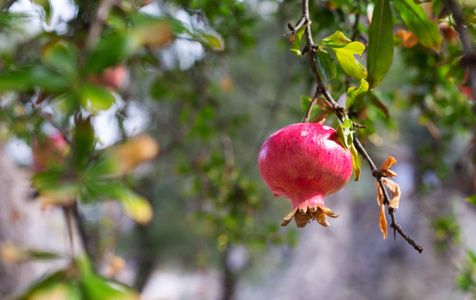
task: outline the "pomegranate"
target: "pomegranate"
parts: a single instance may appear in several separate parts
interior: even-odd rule
[[[338,141],[338,136],[335,130],[327,126],[315,123],[299,123],[290,125],[281,129],[269,136],[261,148],[259,155],[259,169],[264,182],[270,189],[275,197],[282,196],[291,201],[292,205],[291,213],[285,217],[282,226],[286,226],[291,221],[293,217],[298,227],[304,227],[312,220],[317,220],[322,226],[330,226],[326,216],[335,218],[339,216],[324,205],[324,196],[337,192],[347,183],[352,174],[353,168],[351,151],[344,148]]]

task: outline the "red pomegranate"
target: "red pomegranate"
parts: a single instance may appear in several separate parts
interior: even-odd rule
[[[304,227],[312,220],[317,220],[322,226],[330,226],[326,216],[335,218],[339,216],[324,205],[324,196],[337,192],[347,183],[352,174],[353,168],[351,151],[344,148],[338,141],[338,137],[335,130],[327,126],[315,123],[298,123],[283,128],[274,133],[264,142],[259,154],[259,169],[264,182],[271,190],[275,197],[282,196],[292,202],[292,210],[281,226],[285,226],[294,218],[298,227]]]

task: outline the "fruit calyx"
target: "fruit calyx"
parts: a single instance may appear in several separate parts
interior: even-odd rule
[[[315,220],[321,225],[325,227],[329,227],[330,223],[328,222],[327,217],[336,218],[341,214],[335,213],[330,209],[322,204],[318,204],[317,206],[308,206],[307,201],[305,206],[296,207],[285,217],[283,222],[280,226],[287,226],[291,221],[294,218],[297,227],[302,228],[312,221]]]

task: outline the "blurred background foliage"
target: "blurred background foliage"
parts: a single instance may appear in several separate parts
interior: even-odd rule
[[[288,213],[288,203],[274,199],[259,177],[256,162],[260,145],[270,133],[283,126],[301,121],[315,88],[307,60],[298,58],[289,51],[291,44],[285,25],[301,17],[301,2],[272,0],[240,1],[234,0],[94,1],[2,0],[0,5],[0,136],[3,144],[22,144],[28,155],[17,154],[17,163],[31,170],[35,197],[45,209],[63,210],[67,227],[80,239],[80,251],[60,255],[72,256],[66,266],[16,294],[13,299],[94,299],[136,299],[156,269],[168,264],[185,269],[218,269],[222,279],[222,299],[231,299],[240,279],[256,276],[267,263],[266,252],[277,245],[297,246],[299,237],[297,229],[279,227],[281,217]],[[445,7],[446,1],[435,0],[424,3],[428,19],[438,23],[443,42],[439,53],[411,41],[411,32],[395,33],[406,26],[397,15],[393,18],[395,51],[392,67],[380,86],[350,108],[349,115],[355,122],[367,126],[357,132],[376,162],[384,161],[392,149],[403,149],[409,153],[413,180],[411,184],[416,197],[423,197],[442,187],[449,188],[462,199],[474,195],[476,186],[474,133],[476,124],[467,68],[452,12]],[[369,21],[375,1],[328,0],[310,2],[313,37],[318,42],[337,31],[367,46]],[[458,215],[452,214],[449,201],[437,199],[432,203],[418,203],[430,221],[436,247],[444,252],[449,247],[462,249],[462,263],[455,283],[463,291],[475,295],[475,254],[460,242]],[[3,259],[10,262],[57,258],[58,254],[5,244],[1,251]],[[137,292],[108,278],[116,272],[104,272],[104,265],[114,265],[108,257],[112,252],[120,269],[124,259],[133,266],[133,278],[128,282]],[[338,64],[336,77],[328,86],[333,97],[345,106],[346,90],[360,81],[347,75]],[[475,40],[475,5],[470,1],[463,1],[464,27]],[[356,201],[374,202],[375,194],[365,192],[373,183],[352,184]],[[135,222],[105,213],[109,201],[119,203],[123,213]],[[238,262],[230,257],[239,249],[246,249]],[[335,127],[338,120],[330,115],[327,122]]]

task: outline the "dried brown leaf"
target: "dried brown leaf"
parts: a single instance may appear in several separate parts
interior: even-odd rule
[[[395,36],[401,40],[401,46],[404,48],[411,48],[417,45],[418,43],[418,39],[411,31],[407,31],[403,29],[399,29],[395,34]]]
[[[394,209],[398,209],[401,196],[401,189],[399,185],[393,181],[387,178],[382,178],[382,182],[389,188],[392,193],[392,198],[388,206]]]
[[[386,239],[387,233],[387,223],[385,213],[385,206],[386,205],[382,204],[380,206],[379,226],[379,227],[383,235],[383,239]]]
[[[391,177],[392,178],[397,177],[397,173],[389,169],[383,171],[381,172],[387,176],[387,177]]]
[[[295,207],[287,216],[283,218],[284,220],[282,224],[281,225],[282,227],[286,226],[290,223],[297,211],[298,207]]]
[[[377,186],[378,194],[377,199],[380,209],[379,224],[379,228],[383,234],[383,238],[386,239],[387,233],[387,223],[385,213],[385,209],[383,191],[378,181],[377,182]]]
[[[377,189],[378,193],[377,198],[378,205],[383,205],[384,199],[383,192],[381,187],[378,181],[377,182]]]
[[[382,172],[389,169],[396,161],[391,155],[390,157],[385,160],[382,164],[379,170],[380,171]]]
[[[328,114],[328,112],[326,111],[322,111],[324,112],[321,112],[314,118],[309,122],[313,123],[324,124],[325,121]]]

